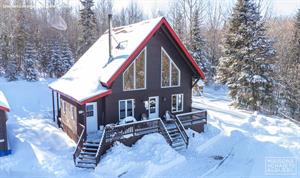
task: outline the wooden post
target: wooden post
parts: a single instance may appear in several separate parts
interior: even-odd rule
[[[57,123],[59,128],[60,126],[60,119],[59,121],[60,114],[59,101],[59,95],[57,91],[56,93],[56,99],[57,113]]]
[[[52,90],[52,102],[53,116],[53,122],[55,122],[55,105],[54,94],[54,90]]]

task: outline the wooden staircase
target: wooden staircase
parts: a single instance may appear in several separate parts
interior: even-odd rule
[[[91,169],[95,169],[95,168],[97,165],[96,156],[99,145],[99,142],[91,141],[85,141],[87,142],[83,143],[83,146],[79,154],[79,155],[76,160],[75,166],[77,167]]]
[[[175,127],[171,127],[167,128],[167,130],[172,139],[172,141],[173,141],[171,145],[173,149],[175,149],[177,151],[184,150],[182,149],[186,148],[186,145],[183,139],[180,134],[179,130]]]
[[[178,118],[174,118],[174,120],[167,123],[166,122],[166,127],[169,134],[172,139],[172,145],[171,143],[172,148],[176,150],[176,151],[180,151],[188,147],[189,142],[189,138],[184,128],[179,120],[176,119]]]

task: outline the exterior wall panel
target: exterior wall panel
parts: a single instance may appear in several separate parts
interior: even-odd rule
[[[184,97],[183,112],[187,112],[191,111],[191,99],[192,77],[193,74],[189,65],[186,61],[187,60],[178,49],[170,39],[166,33],[161,29],[148,41],[147,45],[147,69],[146,71],[147,75],[146,90],[123,91],[123,73],[119,75],[112,85],[112,91],[113,93],[105,98],[105,123],[117,123],[119,119],[118,101],[122,99],[135,99],[135,107],[134,114],[135,118],[140,119],[142,113],[146,113],[148,116],[148,112],[144,106],[144,101],[148,101],[148,98],[152,96],[159,96],[159,117],[163,116],[166,110],[171,111],[171,95],[183,93]],[[180,83],[180,87],[161,88],[161,48],[162,46],[179,68],[181,72]]]
[[[2,110],[0,110],[0,140],[2,140],[5,142],[0,142],[0,151],[6,151],[8,148],[7,141],[7,137],[6,122],[7,118],[6,113]]]

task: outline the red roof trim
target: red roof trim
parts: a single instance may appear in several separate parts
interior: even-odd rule
[[[78,104],[83,105],[85,104],[93,101],[108,95],[112,93],[112,90],[111,89],[105,92],[90,98],[83,101]]]
[[[200,76],[203,79],[205,79],[205,76],[203,72],[199,67],[196,62],[187,50],[178,37],[175,32],[166,20],[167,19],[163,18],[162,19],[153,29],[143,41],[137,48],[129,57],[124,63],[113,75],[104,85],[111,87],[111,86],[113,82],[119,75],[130,63],[138,54],[145,46],[146,44],[155,33],[161,26],[163,24],[165,25],[171,34],[171,35],[184,53],[192,64],[192,65],[196,70],[196,71]]]
[[[0,106],[0,110],[2,110],[6,112],[10,112],[10,109],[6,107],[2,106]]]
[[[94,96],[83,101],[79,101],[72,97],[68,95],[57,90],[52,89],[54,88],[48,87],[51,89],[66,97],[75,102],[79,104],[79,105],[83,105],[87,103],[103,97],[108,95],[112,93],[112,91],[110,88],[109,90],[105,92]]]

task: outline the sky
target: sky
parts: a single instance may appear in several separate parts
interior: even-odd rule
[[[270,0],[273,11],[272,11],[274,16],[291,16],[296,14],[297,8],[300,8],[300,0]],[[152,9],[156,9],[158,8],[163,10],[167,10],[170,3],[171,2],[177,0],[134,0],[138,2],[141,7],[143,7],[144,10],[146,14],[151,15]],[[126,7],[132,0],[115,0],[115,3],[116,9],[121,9],[122,7]],[[209,0],[211,1],[215,1],[219,3],[225,3],[223,4],[227,6],[231,6],[237,1],[235,0]]]

